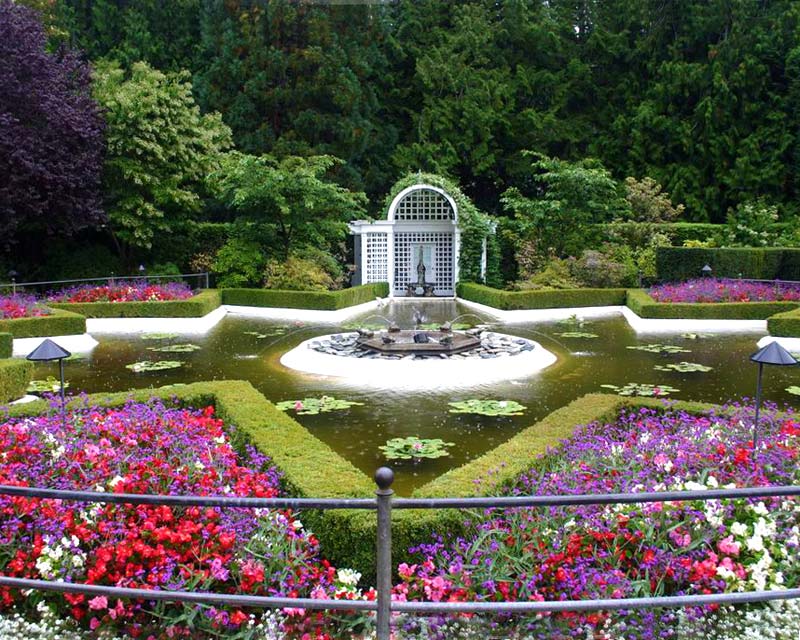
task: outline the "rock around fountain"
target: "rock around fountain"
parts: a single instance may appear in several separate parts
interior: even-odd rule
[[[415,329],[402,329],[386,317],[377,316],[387,323],[386,330],[372,331],[363,329],[313,338],[302,343],[281,357],[281,364],[297,371],[340,378],[362,385],[377,387],[411,387],[422,388],[461,387],[525,377],[535,374],[556,361],[556,356],[532,340],[494,332],[484,325],[463,331],[452,330],[453,322],[445,323],[435,329],[423,329],[424,316],[419,310],[414,309]]]

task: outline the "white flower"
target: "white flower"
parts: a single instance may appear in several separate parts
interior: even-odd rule
[[[763,540],[761,536],[755,535],[746,541],[746,545],[749,551],[759,552],[764,550]]]
[[[213,439],[214,442],[221,445],[225,443],[225,437],[224,435],[220,435],[220,436]]]
[[[337,571],[337,582],[345,586],[355,587],[360,579],[361,577],[361,573],[351,569],[344,568]]]
[[[705,485],[692,481],[688,481],[684,483],[684,490],[689,491],[703,491],[708,489]]]
[[[730,528],[731,533],[739,537],[743,537],[747,535],[748,531],[748,527],[746,524],[738,522],[734,522]]]
[[[116,476],[109,481],[108,480],[108,485],[112,488],[116,487],[120,482],[124,481],[124,477],[120,476],[121,475],[116,475]]]
[[[707,480],[706,481],[706,485],[710,488],[715,489],[719,487],[719,484],[717,480],[714,476],[708,476]]]
[[[754,506],[750,506],[751,510],[758,515],[767,515],[768,511],[766,507],[763,502],[759,502]]]
[[[201,462],[199,461],[195,461],[194,464],[195,469],[196,469],[201,471],[205,469],[205,465]]]

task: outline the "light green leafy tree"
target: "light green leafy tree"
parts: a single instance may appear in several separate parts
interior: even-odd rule
[[[334,246],[345,239],[348,221],[363,215],[367,197],[361,192],[352,192],[327,179],[328,173],[342,161],[331,156],[289,157],[278,159],[270,155],[254,156],[231,151],[223,158],[220,169],[211,176],[212,183],[223,201],[241,214],[242,218],[265,225],[276,239],[276,252],[284,259],[294,250],[310,245],[320,248]]]
[[[128,262],[135,248],[150,248],[154,235],[170,231],[173,224],[187,218],[200,209],[205,177],[216,167],[222,152],[231,145],[231,133],[218,114],[201,114],[192,97],[192,89],[187,73],[165,74],[139,61],[126,71],[114,63],[100,63],[95,68],[94,96],[105,110],[107,151],[103,181],[111,232],[121,257]]]

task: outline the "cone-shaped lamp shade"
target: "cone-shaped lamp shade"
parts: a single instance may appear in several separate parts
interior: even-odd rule
[[[755,353],[750,357],[751,361],[764,364],[779,365],[793,365],[798,364],[798,361],[784,348],[776,341],[773,341]]]
[[[71,353],[49,339],[45,339],[36,349],[26,356],[26,360],[37,361],[50,361],[63,359],[69,357]]]

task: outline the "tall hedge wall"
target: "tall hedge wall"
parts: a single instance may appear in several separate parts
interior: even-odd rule
[[[45,316],[0,320],[0,332],[7,332],[12,334],[14,338],[27,338],[32,337],[85,334],[86,330],[86,320],[84,316],[72,312],[59,309],[52,309],[52,314]]]
[[[457,287],[457,295],[466,300],[486,305],[500,310],[521,310],[625,305],[626,289],[588,289],[512,291],[505,291],[474,283],[459,283]]]
[[[770,280],[775,279],[800,280],[800,249],[792,248],[701,248],[661,247],[656,250],[656,270],[658,279],[665,282],[673,282],[702,277],[702,267],[707,264],[712,267],[712,275],[718,277],[761,279]]]
[[[59,303],[49,303],[49,307],[75,312],[89,318],[134,318],[169,317],[178,318],[203,317],[221,305],[221,291],[211,289],[202,291],[188,299],[184,300],[129,302]]]
[[[261,289],[231,288],[222,290],[222,303],[228,305],[252,306],[257,307],[305,309],[318,310],[337,310],[372,301],[377,297],[384,297],[388,295],[389,289],[388,283],[373,283],[336,291],[292,291]]]
[[[20,398],[25,395],[26,390],[31,380],[33,369],[33,363],[22,359],[12,359],[0,359],[0,403],[6,403]]]

